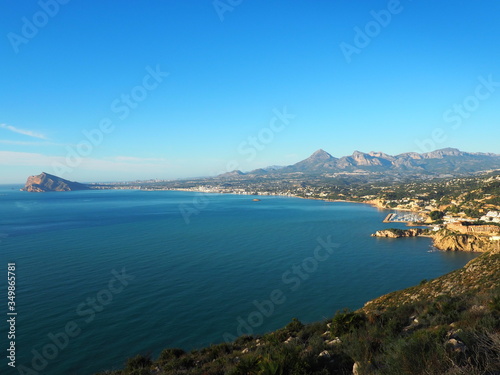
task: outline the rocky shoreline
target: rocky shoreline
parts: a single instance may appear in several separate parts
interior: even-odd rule
[[[407,229],[403,229],[389,228],[391,229],[379,230],[370,236],[376,237],[397,238],[406,237],[410,237],[425,236],[430,237],[432,232],[428,229],[415,228]]]
[[[462,234],[446,229],[442,229],[438,231],[433,231],[429,229],[416,228],[406,229],[401,229],[389,228],[391,229],[380,230],[371,235],[374,237],[391,238],[416,237],[431,237],[433,240],[433,246],[441,250],[450,251],[487,252],[491,250],[498,250],[500,247],[500,241],[493,241],[487,237],[469,234]]]

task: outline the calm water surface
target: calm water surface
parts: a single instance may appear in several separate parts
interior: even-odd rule
[[[46,367],[39,373],[53,375],[86,374],[122,366],[127,357],[142,353],[158,355],[162,348],[173,347],[192,349],[219,342],[238,333],[262,333],[284,326],[294,317],[310,322],[330,317],[338,310],[347,307],[354,309],[382,294],[416,284],[422,280],[436,277],[461,267],[476,255],[435,251],[427,237],[394,240],[369,237],[377,229],[403,226],[399,224],[382,224],[387,212],[363,204],[335,203],[279,197],[259,197],[261,202],[252,202],[252,196],[220,195],[202,195],[188,192],[100,191],[36,194],[25,193],[3,187],[0,191],[0,265],[5,271],[0,283],[5,291],[7,262],[15,262],[17,266],[17,364],[32,368],[33,364]],[[1,350],[8,349],[7,326],[5,322],[0,326]],[[269,300],[273,292],[280,297],[272,306],[264,301]],[[321,241],[335,243],[335,247],[318,247]],[[1,311],[7,312],[5,292]],[[4,358],[0,369],[9,371]],[[65,329],[74,336],[64,340]],[[59,349],[52,344],[59,337]],[[43,360],[37,353],[54,359]]]

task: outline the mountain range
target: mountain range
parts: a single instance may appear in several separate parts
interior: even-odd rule
[[[246,173],[236,170],[222,174],[210,179],[249,182],[260,179],[278,180],[282,179],[307,180],[337,177],[346,178],[350,181],[366,182],[383,181],[397,181],[409,179],[464,176],[494,170],[500,170],[500,155],[491,153],[474,153],[466,152],[453,148],[446,148],[426,153],[409,152],[394,156],[381,152],[374,152],[364,153],[356,150],[352,155],[337,158],[322,149],[318,150],[306,159],[291,165],[281,167],[275,165],[265,168],[260,168]],[[85,190],[99,188],[111,188],[107,186],[89,185],[73,182],[44,172],[39,175],[29,177],[23,191],[34,192]]]
[[[446,148],[425,153],[410,152],[393,156],[382,152],[371,152],[367,153],[356,151],[351,155],[337,158],[322,149],[318,150],[306,159],[294,164],[280,168],[275,167],[258,169],[246,173],[239,171],[233,171],[217,176],[221,178],[234,177],[245,177],[271,175],[276,176],[290,174],[318,175],[345,174],[383,174],[405,176],[411,175],[434,176],[449,176],[470,174],[490,170],[500,169],[500,155],[491,153],[473,153],[461,151],[455,148]]]

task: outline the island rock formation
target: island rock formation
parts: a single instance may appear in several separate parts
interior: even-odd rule
[[[90,190],[90,187],[84,184],[79,183],[66,180],[56,176],[44,172],[39,175],[35,176],[31,176],[28,178],[24,188],[21,190],[29,192],[53,192],[83,190]]]

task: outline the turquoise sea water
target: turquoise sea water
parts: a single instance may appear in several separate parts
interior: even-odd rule
[[[55,375],[86,374],[122,366],[127,357],[140,353],[151,353],[155,356],[165,347],[199,348],[239,333],[262,333],[284,326],[294,317],[308,323],[329,317],[344,307],[359,308],[367,301],[388,292],[410,286],[461,267],[476,255],[435,251],[429,238],[385,239],[369,237],[377,229],[404,225],[381,223],[387,213],[364,204],[336,203],[280,197],[259,197],[261,202],[252,202],[252,196],[222,195],[203,195],[189,192],[101,191],[31,194],[4,188],[0,193],[0,257],[2,297],[0,301],[5,318],[7,310],[6,282],[7,262],[15,262],[17,267],[16,370],[10,369],[4,356],[0,364],[0,374],[19,374],[19,366],[44,368],[36,373]],[[0,324],[0,344],[4,354],[8,346],[6,322]],[[335,243],[337,247],[319,247],[319,241]]]

